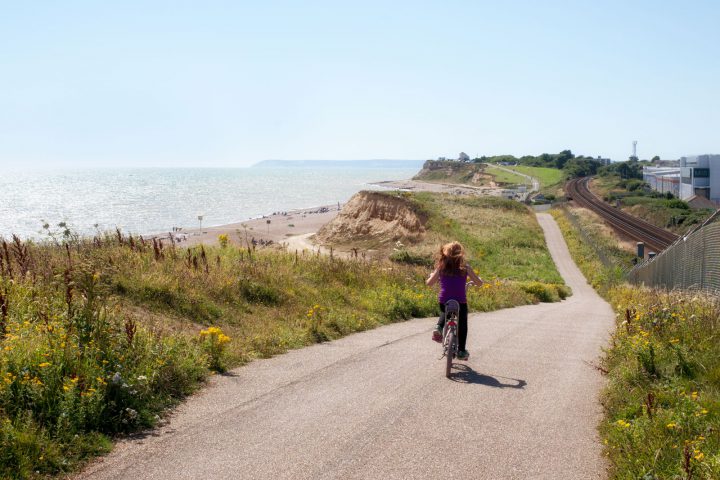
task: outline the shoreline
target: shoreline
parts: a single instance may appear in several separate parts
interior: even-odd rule
[[[290,249],[306,250],[323,249],[312,242],[312,236],[338,214],[344,204],[339,202],[334,204],[276,212],[237,222],[202,228],[180,228],[175,231],[151,235],[147,237],[169,241],[170,234],[179,246],[195,246],[200,244],[215,245],[219,244],[218,236],[227,235],[229,244],[242,247],[253,245],[257,247],[276,247],[284,245]],[[469,185],[434,183],[408,179],[406,180],[390,180],[367,183],[363,185],[386,190],[417,191],[427,191],[463,195],[486,196],[505,196],[509,190],[495,187],[475,187]]]
[[[148,237],[170,241],[170,234],[179,246],[193,246],[201,244],[215,245],[219,243],[218,237],[223,234],[228,236],[228,244],[244,247],[253,243],[257,246],[277,246],[287,242],[292,237],[312,235],[337,215],[344,204],[339,202],[332,205],[327,205],[276,212],[238,222],[202,228],[180,228],[175,231],[152,235]]]

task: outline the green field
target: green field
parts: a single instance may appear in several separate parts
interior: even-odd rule
[[[565,178],[565,174],[562,170],[553,168],[520,166],[515,166],[510,168],[524,174],[529,175],[535,178],[539,181],[541,190],[556,187],[562,184]]]
[[[513,187],[517,185],[529,184],[531,182],[526,178],[516,174],[511,173],[499,168],[491,166],[486,167],[485,172],[493,176],[496,183],[500,183],[507,187]],[[507,167],[510,168],[516,168],[514,167]]]

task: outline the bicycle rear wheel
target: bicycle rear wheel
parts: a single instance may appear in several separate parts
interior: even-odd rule
[[[452,329],[448,333],[448,337],[446,357],[446,377],[450,378],[451,374],[452,364],[453,358],[455,354],[457,340],[455,331]]]

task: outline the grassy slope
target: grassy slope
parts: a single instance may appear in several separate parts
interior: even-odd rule
[[[483,173],[483,166],[478,164],[470,163],[466,163],[452,162],[453,171],[449,176],[445,170],[439,171],[421,171],[414,179],[428,182],[458,184],[465,184],[479,186],[489,184],[490,177],[486,177],[481,181],[475,184],[472,180],[476,173]]]
[[[508,186],[520,185],[528,183],[528,181],[525,177],[511,173],[505,170],[492,166],[488,166],[485,170],[487,174],[493,175],[495,182],[503,184],[504,186]]]
[[[720,381],[720,337],[718,333],[720,309],[717,299],[691,293],[657,291],[624,284],[616,272],[603,266],[589,244],[560,212],[554,212],[578,266],[597,289],[611,302],[617,313],[617,328],[603,365],[608,372],[608,383],[603,395],[605,419],[599,427],[611,466],[611,477],[617,479],[720,478]],[[613,241],[602,237],[602,229],[596,228],[596,240],[612,247]],[[615,259],[620,264],[626,254],[618,250]]]
[[[550,286],[564,284],[547,250],[542,231],[530,209],[514,201],[493,197],[469,197],[420,193],[414,194],[402,193],[428,215],[428,233],[421,243],[405,247],[410,256],[420,262],[429,264],[438,246],[452,240],[460,241],[466,248],[470,263],[484,278],[496,278],[514,282],[526,290],[539,289],[547,292],[548,298],[558,299]]]
[[[554,168],[519,166],[509,167],[523,174],[529,175],[537,179],[540,184],[540,192],[547,195],[548,194],[556,195],[558,188],[562,187],[565,177],[564,171]]]
[[[435,292],[423,286],[428,267],[345,260],[272,251],[250,252],[232,247],[197,248],[189,250],[160,249],[137,238],[110,236],[90,241],[72,241],[69,246],[27,245],[10,246],[0,269],[0,319],[4,335],[0,343],[0,478],[25,478],[69,471],[85,458],[109,449],[108,435],[152,426],[164,409],[197,388],[212,368],[219,369],[401,319],[436,314]],[[474,264],[483,276],[560,283],[533,217],[523,206],[498,199],[467,199],[419,194],[412,199],[431,216],[428,249],[452,237],[467,244]],[[546,300],[557,300],[565,289],[540,284],[497,281],[470,295],[472,309],[488,310]]]

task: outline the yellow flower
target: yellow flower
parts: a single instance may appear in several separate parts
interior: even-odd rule
[[[50,362],[44,362],[38,365],[40,368],[44,368],[52,365],[51,364]]]
[[[698,450],[694,450],[694,458],[699,461],[701,461],[704,457],[704,453]]]
[[[674,422],[670,422],[672,423],[669,423],[665,426],[669,429],[672,429],[677,427],[677,424]]]
[[[616,424],[619,426],[623,428],[628,428],[632,425],[630,423],[622,419],[621,419],[616,422]]]
[[[696,400],[698,397],[698,393],[697,391],[693,391],[691,394],[691,398],[694,400]]]

